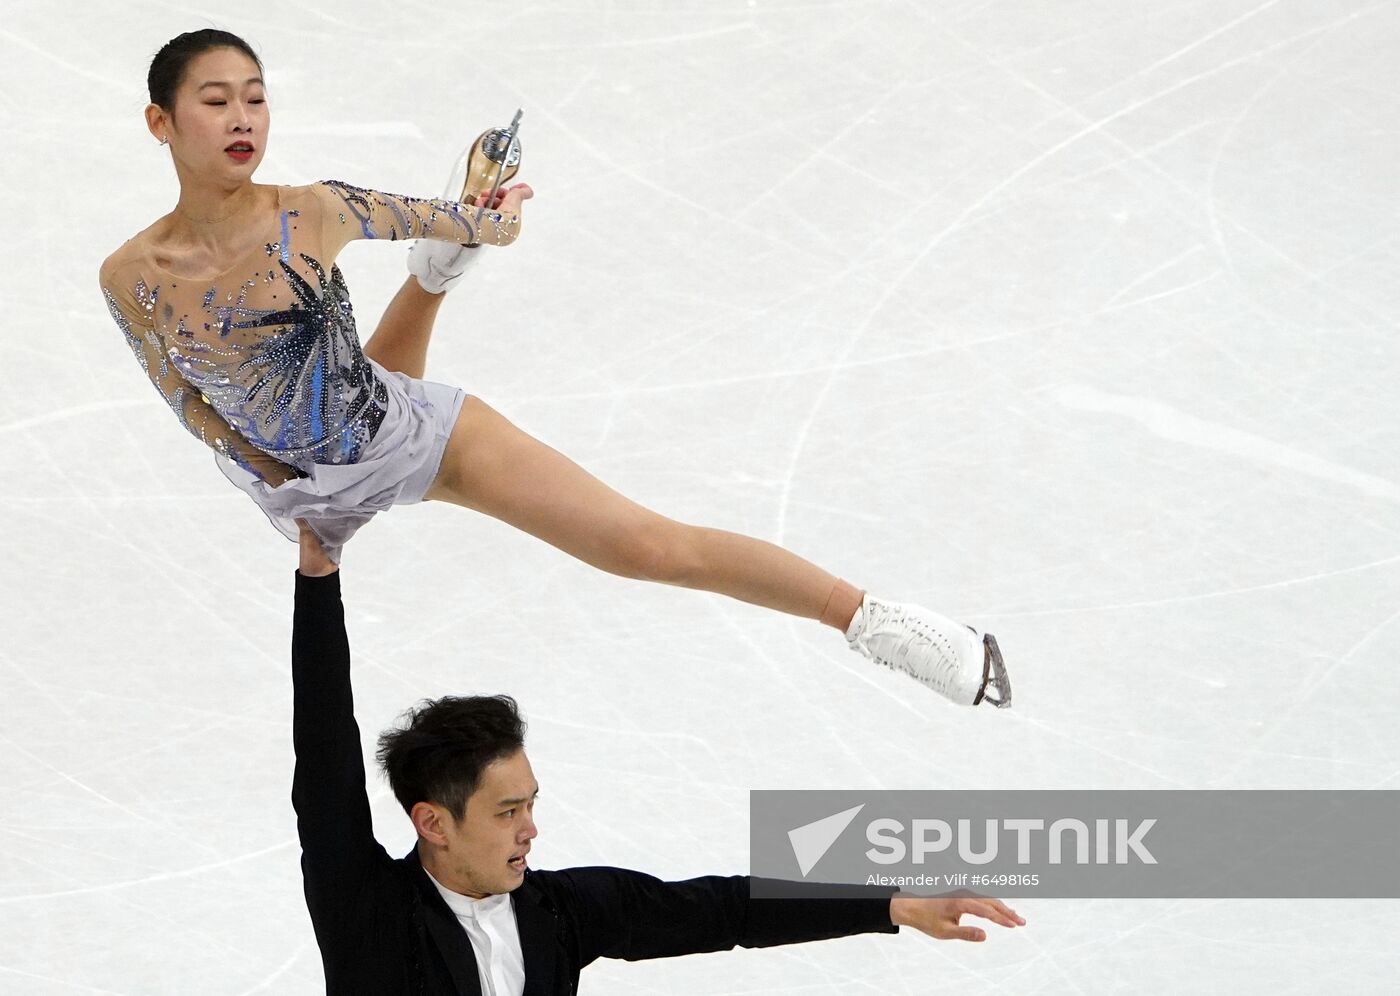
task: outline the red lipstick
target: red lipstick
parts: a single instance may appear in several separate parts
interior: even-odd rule
[[[241,164],[248,162],[252,157],[254,153],[254,148],[251,143],[244,141],[240,141],[232,144],[225,148],[225,153],[235,161]]]

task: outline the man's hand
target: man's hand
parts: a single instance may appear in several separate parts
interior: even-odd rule
[[[966,892],[946,897],[919,897],[897,894],[891,898],[890,912],[891,922],[898,926],[909,926],[938,939],[957,939],[975,942],[986,940],[986,932],[979,927],[958,925],[961,916],[968,914],[982,917],[1007,928],[1025,925],[1025,920],[999,900]]]
[[[299,572],[305,577],[321,577],[337,572],[338,567],[326,554],[319,539],[304,519],[296,519],[299,530],[299,539],[300,555]]]

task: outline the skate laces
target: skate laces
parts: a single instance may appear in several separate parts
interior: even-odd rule
[[[953,689],[960,665],[946,639],[938,640],[929,630],[931,624],[900,607],[875,600],[868,600],[864,608],[866,615],[861,630],[852,644],[869,658],[882,665],[906,673],[944,695]],[[916,653],[916,648],[931,649],[932,654]]]

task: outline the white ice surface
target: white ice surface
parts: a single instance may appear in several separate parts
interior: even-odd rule
[[[7,507],[0,605],[0,992],[18,994],[317,994],[319,958],[302,902],[292,810],[288,637],[295,552],[181,430],[129,356],[96,291],[98,262],[175,202],[174,172],[141,123],[147,60],[170,35],[213,23],[246,35],[265,57],[275,112],[262,181],[298,183],[331,176],[399,192],[434,193],[464,140],[524,107],[525,177],[537,188],[521,243],[489,257],[443,309],[428,376],[463,385],[624,492],[669,515],[778,541],[866,587],[984,625],[999,636],[1015,681],[1016,710],[958,710],[854,657],[832,632],[718,597],[612,579],[493,521],[445,506],[394,510],[355,539],[344,560],[359,719],[367,738],[418,697],[476,690],[517,694],[531,723],[529,750],[543,785],[536,864],[616,863],[671,877],[746,870],[748,789],[813,787],[1396,788],[1400,765],[1400,454],[1396,166],[1400,159],[1400,3],[1351,0],[853,2],[285,3],[6,2],[0,25],[0,135],[10,218],[1,271],[0,453]],[[1376,993],[1397,985],[1400,903],[1019,901],[1030,925],[973,947],[903,935],[587,969],[583,990],[597,994]],[[365,336],[403,275],[403,246],[356,243],[342,257]],[[378,779],[371,786],[378,832],[394,853],[408,850],[411,829]]]

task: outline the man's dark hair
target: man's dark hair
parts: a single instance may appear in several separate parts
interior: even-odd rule
[[[176,91],[183,80],[190,61],[205,52],[221,48],[233,48],[248,56],[258,67],[259,73],[264,72],[261,61],[250,45],[240,37],[227,31],[210,28],[180,34],[165,44],[154,57],[148,72],[148,88],[150,102],[168,111],[173,111]]]
[[[450,696],[424,701],[405,714],[406,724],[380,734],[376,757],[405,813],[419,802],[432,802],[446,807],[456,821],[464,817],[467,800],[477,788],[484,768],[523,748],[525,727],[515,700],[507,695],[459,697]]]

